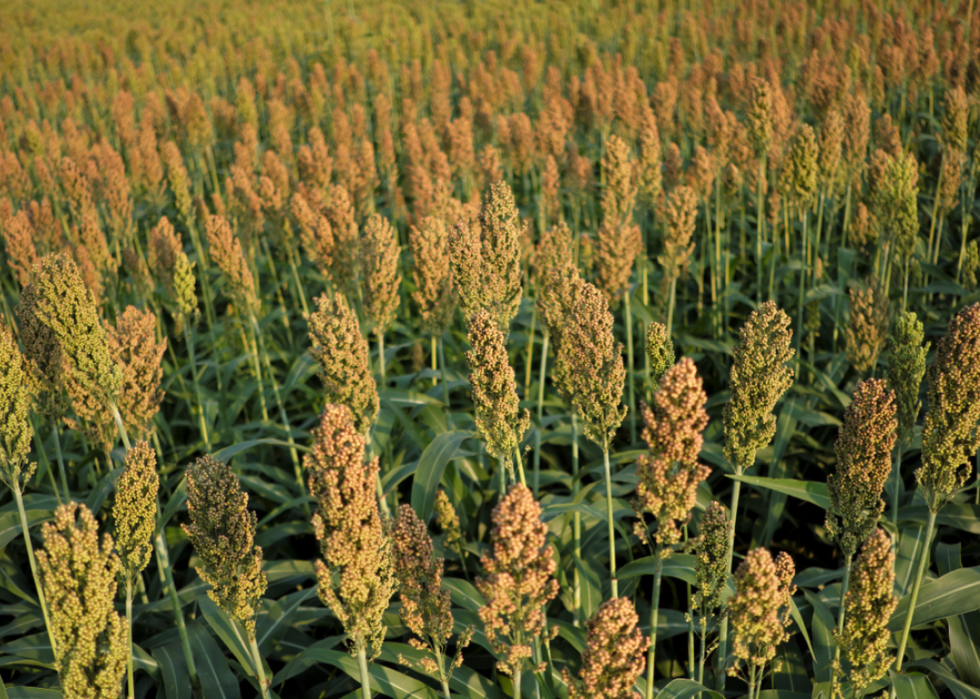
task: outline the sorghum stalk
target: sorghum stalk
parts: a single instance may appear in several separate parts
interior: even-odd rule
[[[663,561],[662,548],[658,545],[655,555],[655,562],[651,600],[650,629],[650,646],[648,650],[646,684],[646,699],[653,699],[654,695],[655,660],[657,629],[659,621],[659,602]]]
[[[547,375],[547,362],[550,333],[545,325],[541,353],[539,380],[537,403],[537,422],[538,428],[536,434],[533,479],[533,493],[538,497],[540,478],[540,464],[543,410],[544,388]]]
[[[931,539],[937,515],[969,478],[972,468],[969,459],[976,453],[980,439],[977,430],[980,405],[974,398],[980,386],[980,304],[973,304],[952,318],[946,336],[939,342],[934,360],[927,370],[929,403],[922,434],[922,465],[915,473],[929,509],[926,540],[912,588],[909,610],[899,642],[895,668],[900,672],[921,582],[928,565]]]
[[[22,496],[22,488],[29,480],[36,468],[35,464],[27,465],[33,431],[27,418],[30,402],[24,359],[19,350],[13,335],[6,324],[4,317],[0,316],[0,479],[13,491],[31,572],[38,594],[38,598],[45,624],[53,649],[56,648],[56,640],[35,558]]]
[[[772,300],[760,305],[752,314],[740,331],[740,337],[731,371],[731,398],[724,410],[726,456],[739,477],[754,464],[757,452],[772,440],[776,429],[775,404],[792,384],[793,370],[784,365],[792,358],[790,319]],[[741,486],[739,480],[734,480],[731,513],[726,556],[726,570],[730,570],[734,547],[735,523]],[[724,688],[725,675],[723,666],[727,651],[728,617],[722,621],[719,637],[718,672],[719,687]]]

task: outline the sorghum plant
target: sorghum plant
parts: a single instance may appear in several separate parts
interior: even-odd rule
[[[547,543],[547,526],[540,520],[541,508],[526,485],[514,484],[494,509],[490,548],[480,560],[485,574],[475,583],[487,602],[479,611],[487,639],[498,656],[497,669],[513,678],[515,699],[521,697],[521,677],[533,654],[531,644],[546,631],[546,604],[558,594],[558,582],[552,577],[557,566],[551,545]],[[541,671],[544,663],[537,663],[537,671]]]
[[[643,652],[652,641],[645,637],[637,626],[638,617],[632,602],[627,598],[614,598],[603,603],[586,623],[586,648],[582,654],[582,665],[576,682],[567,669],[563,671],[564,682],[569,688],[569,699],[633,699],[639,696],[633,689],[645,666]]]

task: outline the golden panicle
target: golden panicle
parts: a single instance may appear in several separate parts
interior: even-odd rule
[[[2,222],[2,233],[4,240],[7,264],[14,273],[21,287],[26,287],[31,282],[31,273],[38,260],[38,256],[34,241],[36,233],[27,212],[22,209],[8,219]]]
[[[888,299],[884,289],[873,279],[870,284],[863,289],[853,285],[849,291],[850,305],[850,318],[845,334],[848,360],[859,373],[866,374],[873,371],[879,356],[886,343],[888,330]]]
[[[891,471],[892,450],[895,444],[897,427],[895,393],[886,389],[886,380],[869,379],[859,384],[846,411],[835,448],[837,459],[836,471],[827,478],[830,505],[827,510],[826,528],[831,539],[837,542],[846,557],[854,556],[859,546],[875,528],[885,505],[880,496]]]
[[[481,309],[469,319],[468,337],[472,350],[466,353],[466,359],[471,371],[469,379],[476,411],[475,415],[477,430],[486,443],[487,451],[505,464],[512,481],[515,477],[511,458],[517,451],[529,424],[529,414],[527,410],[520,411],[514,371],[507,356],[504,336],[488,312]]]
[[[697,211],[697,196],[694,190],[686,186],[679,186],[668,196],[666,213],[667,223],[667,233],[664,243],[664,251],[658,258],[669,279],[678,279],[686,268],[696,245],[691,241],[695,230]]]
[[[843,634],[835,629],[834,636],[851,668],[849,678],[856,697],[862,695],[865,688],[885,675],[895,658],[887,652],[890,635],[887,625],[898,603],[894,592],[895,570],[895,554],[888,536],[882,529],[875,529],[865,543],[850,575],[850,583],[844,599],[845,619]]]
[[[441,488],[437,493],[434,508],[438,525],[446,535],[445,542],[446,547],[455,552],[461,559],[464,554],[462,548],[462,532],[460,522],[456,511],[445,492]]]
[[[254,637],[255,616],[267,585],[266,576],[262,570],[263,550],[254,544],[257,519],[255,512],[248,510],[248,497],[229,465],[208,455],[197,459],[186,472],[187,494],[187,508],[191,523],[181,525],[201,562],[196,569],[201,578],[211,586],[207,595],[231,617],[242,623],[250,637]]]
[[[646,340],[646,353],[650,361],[650,379],[651,387],[654,391],[658,389],[665,374],[675,364],[675,356],[673,343],[668,335],[664,323],[654,322],[649,325]]]
[[[695,575],[698,589],[694,597],[694,604],[698,611],[703,630],[707,622],[706,617],[720,608],[722,603],[722,595],[728,575],[729,567],[727,556],[727,541],[730,524],[727,509],[719,502],[713,501],[705,512],[701,520],[699,534],[694,546],[695,562]]]
[[[453,282],[458,292],[461,307],[468,318],[480,310],[487,310],[503,333],[508,334],[510,323],[517,312],[523,294],[522,283],[521,246],[524,230],[509,186],[502,181],[492,184],[481,208],[478,229],[461,219],[453,228],[450,237],[450,256]]]
[[[736,664],[729,670],[729,674],[737,674],[741,663],[761,668],[775,657],[776,647],[788,639],[789,635],[786,630],[790,623],[790,601],[796,588],[792,585],[795,569],[791,558],[783,551],[774,562],[769,550],[758,548],[749,552],[735,573],[736,595],[728,602],[728,613],[734,633],[733,652],[736,658]]]
[[[344,626],[352,651],[365,651],[370,659],[380,652],[386,628],[382,620],[396,585],[393,568],[392,543],[389,523],[381,518],[375,493],[379,467],[378,458],[365,462],[365,438],[356,428],[349,409],[341,405],[327,405],[313,434],[315,440],[312,452],[304,457],[303,463],[308,475],[310,492],[320,505],[313,517],[313,528],[320,545],[321,558],[316,561],[319,597]]]
[[[525,485],[515,484],[493,510],[490,547],[481,559],[484,574],[475,584],[487,602],[478,610],[487,639],[498,656],[497,670],[512,676],[523,669],[532,656],[531,646],[545,629],[545,605],[558,594],[558,582],[553,577],[557,567],[552,547],[547,541],[548,528],[541,520],[542,508]]]
[[[35,311],[39,296],[36,285],[32,284],[22,290],[17,314],[20,322],[20,331],[24,350],[25,368],[35,411],[49,423],[59,420],[67,408],[64,387],[64,368],[60,344],[54,331],[42,322]]]
[[[914,312],[906,311],[900,314],[889,339],[888,376],[889,384],[896,394],[899,444],[911,443],[914,427],[922,404],[919,398],[921,382],[926,370],[926,359],[931,343],[927,342],[923,343],[925,328]]]
[[[614,320],[604,296],[592,284],[584,284],[577,295],[571,314],[565,318],[557,353],[555,369],[566,386],[567,396],[572,407],[583,421],[584,433],[588,438],[604,448],[608,446],[625,417],[627,409],[622,400],[626,371],[622,356],[622,346],[616,342],[613,333]]]
[[[643,205],[649,209],[653,209],[661,198],[663,185],[662,164],[662,147],[656,117],[648,101],[644,100],[641,103],[641,116],[640,129],[638,137],[639,147],[639,157],[635,165],[638,194]]]
[[[723,412],[725,437],[725,455],[739,474],[754,464],[756,452],[770,443],[775,434],[776,418],[773,412],[776,403],[793,383],[793,370],[785,365],[793,356],[791,322],[788,316],[771,300],[760,305],[751,315],[740,331],[740,338],[734,353],[734,360],[730,375],[731,397]]]
[[[22,474],[30,452],[33,433],[28,417],[30,405],[29,382],[24,359],[17,347],[15,340],[7,325],[5,318],[0,313],[0,479],[11,488],[21,489]]]
[[[156,342],[156,317],[152,311],[142,311],[133,306],[128,306],[117,319],[114,327],[107,328],[107,338],[110,356],[122,373],[122,384],[117,403],[128,435],[140,439],[148,432],[150,423],[157,412],[164,395],[160,387],[163,374],[161,361],[167,345],[166,337],[160,343]]]
[[[119,699],[130,653],[126,621],[114,608],[120,562],[113,550],[113,542],[108,533],[99,538],[98,524],[91,512],[84,504],[71,502],[56,508],[53,521],[45,523],[41,529],[45,547],[37,552],[37,561],[52,624],[48,629],[56,646],[55,663],[63,696],[73,699]]]
[[[136,442],[126,454],[124,468],[116,484],[115,500],[112,511],[112,517],[115,524],[115,544],[121,563],[121,573],[132,581],[148,564],[152,551],[151,540],[156,526],[157,504],[157,495],[159,488],[159,478],[156,471],[156,454],[146,441]]]
[[[349,296],[355,295],[357,277],[360,270],[361,250],[361,242],[355,216],[355,208],[348,191],[339,185],[334,185],[331,189],[327,215],[332,233],[333,241],[330,269],[330,278],[337,290]]]
[[[961,311],[950,320],[947,333],[937,345],[935,357],[927,370],[928,390],[928,405],[922,433],[922,465],[916,472],[917,481],[925,492],[927,504],[935,514],[966,484],[972,471],[971,459],[980,444],[980,431],[976,428],[980,415],[980,402],[976,398],[980,385],[980,304],[974,304]]]
[[[432,216],[423,218],[418,227],[412,226],[409,232],[409,243],[413,258],[413,278],[416,289],[413,293],[413,298],[420,309],[423,332],[440,337],[451,322],[455,307],[455,290],[452,283],[448,230],[442,218]]]
[[[764,78],[756,77],[752,82],[747,117],[749,135],[753,148],[758,156],[767,152],[772,141],[773,131],[774,110],[772,88]]]
[[[417,669],[437,677],[441,681],[449,679],[441,659],[453,630],[453,618],[450,607],[450,591],[442,589],[443,559],[435,557],[433,544],[425,523],[420,520],[410,504],[403,504],[399,507],[393,529],[393,566],[402,605],[401,610],[401,620],[417,638],[412,638],[409,643],[418,650],[431,650],[440,660],[439,665],[428,656],[413,665]]]
[[[362,258],[364,301],[364,313],[376,334],[383,334],[393,321],[400,301],[399,290],[401,279],[398,269],[400,250],[395,230],[388,221],[379,214],[375,214],[369,220],[366,226],[362,243]]]
[[[637,479],[635,511],[641,519],[646,512],[657,520],[656,540],[659,547],[677,545],[682,537],[680,526],[687,522],[696,503],[698,486],[710,475],[710,468],[698,462],[708,417],[704,407],[707,397],[693,360],[685,358],[667,371],[659,388],[653,397],[653,404],[641,406],[645,425],[642,435],[648,446],[648,452],[637,458]]]
[[[637,188],[633,182],[633,164],[630,158],[628,143],[614,135],[608,139],[602,161],[605,184],[602,194],[603,221],[598,234],[596,284],[603,292],[610,304],[615,306],[628,284],[635,258],[642,252],[642,238],[639,227],[633,223],[633,212]]]
[[[104,445],[108,444],[112,418],[107,412],[118,398],[122,382],[122,372],[115,364],[109,351],[107,337],[91,293],[85,286],[74,262],[65,254],[44,257],[35,269],[36,302],[33,307],[34,315],[54,333],[65,361],[65,382],[77,415],[86,422],[92,437]]]
[[[638,627],[639,619],[633,604],[627,597],[606,600],[586,623],[586,647],[582,654],[582,665],[576,682],[566,668],[563,672],[563,680],[569,688],[569,699],[633,699],[637,696],[634,686],[646,667],[645,653],[650,644],[650,639],[644,636]]]
[[[317,311],[306,316],[312,345],[310,353],[320,366],[320,376],[325,388],[325,403],[344,405],[350,410],[355,424],[359,432],[366,434],[373,424],[379,411],[379,401],[376,382],[370,370],[368,344],[360,330],[356,316],[343,296],[323,294],[316,299]]]
[[[175,205],[183,220],[189,225],[192,218],[192,197],[190,187],[190,180],[180,150],[173,141],[168,141],[160,148],[168,183],[175,199]]]
[[[209,248],[209,256],[222,272],[229,293],[236,307],[248,313],[255,313],[260,305],[256,293],[254,278],[245,258],[240,241],[235,235],[229,222],[223,217],[213,215],[208,218],[206,225],[206,232]]]

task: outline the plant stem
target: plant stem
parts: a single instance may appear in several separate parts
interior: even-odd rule
[[[845,556],[843,578],[838,615],[837,631],[839,636],[843,635],[845,618],[845,598],[848,590],[852,561],[852,555],[849,554]],[[838,680],[838,672],[840,657],[840,643],[835,643],[834,658],[831,668],[831,696],[836,696],[836,691]]]
[[[430,349],[431,369],[433,373],[433,388],[437,387],[439,382],[437,372],[438,368],[437,355],[437,339],[435,335],[430,335]]]
[[[527,486],[526,482],[524,470],[523,465],[523,460],[519,444],[515,449],[515,460],[520,482],[522,485]]]
[[[189,330],[185,321],[183,325],[183,332],[191,365],[192,378],[192,382],[198,404],[199,414],[199,422],[206,449],[210,454],[211,448],[210,439],[207,427],[202,398],[197,374],[196,359],[192,335]]]
[[[127,675],[128,695],[129,699],[135,699],[133,647],[132,615],[133,597],[133,582],[132,577],[127,576],[126,585],[126,610],[128,637],[128,642],[130,650],[127,668]]]
[[[892,498],[892,507],[891,518],[893,526],[897,527],[900,493],[901,483],[901,468],[902,448],[901,439],[899,439],[896,448],[896,455],[894,463],[894,480]]]
[[[57,657],[56,641],[52,629],[46,601],[36,563],[33,547],[31,542],[27,518],[19,482],[15,482],[11,488],[14,495],[17,506],[30,567],[38,594],[38,598],[45,624],[53,651]]]
[[[384,354],[384,332],[376,332],[379,352],[379,357],[380,383],[379,390],[384,388],[386,381],[385,352]]]
[[[360,675],[362,695],[363,699],[371,699],[370,678],[366,653],[366,649],[361,641],[357,647],[357,656]]]
[[[56,458],[58,462],[60,479],[61,480],[66,502],[70,502],[71,498],[66,473],[60,438],[60,430],[56,422],[53,422],[51,426],[54,435]]]
[[[606,491],[606,505],[608,525],[609,550],[610,558],[609,565],[611,581],[611,594],[612,598],[618,597],[618,581],[616,575],[616,565],[613,511],[612,486],[611,483],[611,470],[609,456],[608,440],[603,446],[604,467]]]
[[[655,555],[655,561],[653,587],[651,599],[650,634],[650,646],[648,651],[646,685],[646,699],[653,699],[654,693],[655,660],[657,629],[659,621],[659,601],[663,561],[662,551],[658,545]]]
[[[513,682],[513,699],[521,699],[521,684],[522,672],[520,666],[514,671]]]
[[[181,644],[188,670],[193,684],[197,685],[198,681],[194,656],[190,648],[189,639],[169,561],[166,540],[162,531],[157,533],[154,544],[159,566],[165,577],[166,585],[173,609]]]
[[[668,305],[668,311],[666,327],[666,334],[668,339],[671,339],[673,335],[672,329],[676,296],[676,277],[672,277],[670,281]]]
[[[538,427],[536,436],[533,471],[533,491],[536,499],[538,497],[540,481],[540,466],[542,431],[544,389],[547,373],[547,363],[550,334],[546,326],[544,333],[541,355],[539,381],[537,405],[537,423]]]
[[[764,153],[759,160],[759,169],[757,179],[757,238],[756,242],[757,264],[757,298],[761,298],[763,273],[762,250],[762,244],[765,239],[766,233],[764,205],[763,187],[766,169],[766,157]]]
[[[116,403],[114,400],[110,400],[110,407],[118,432],[126,451],[130,449],[131,445],[123,422]]]
[[[527,356],[525,368],[525,395],[529,392],[533,366],[533,352],[535,340],[535,335],[537,316],[537,304],[535,304],[532,311],[532,317],[531,324],[527,346]]]
[[[628,373],[627,377],[628,389],[628,405],[630,424],[630,434],[631,444],[636,443],[636,415],[634,362],[633,339],[633,327],[631,309],[631,297],[628,285],[623,298],[627,341],[627,351]]]
[[[901,672],[902,665],[922,580],[927,569],[930,556],[930,544],[936,520],[936,514],[930,506],[924,547],[919,562],[916,575],[910,597],[910,601],[899,644],[895,664],[895,672]]]
[[[579,568],[582,559],[581,546],[581,514],[577,509],[573,514],[573,544],[575,560],[573,579],[573,609],[575,616],[575,624],[579,625],[582,621],[581,617],[581,582]],[[579,474],[579,452],[577,438],[577,418],[573,410],[571,417],[572,449],[573,482],[572,486],[573,494],[573,501],[577,500],[580,489]]]
[[[450,399],[449,386],[447,375],[447,366],[445,361],[443,337],[439,337],[438,344],[439,361],[442,378],[444,401],[446,405],[446,411],[447,425],[450,430],[454,429]]]
[[[724,690],[726,675],[725,670],[727,649],[728,631],[728,615],[722,618],[719,634],[719,646],[716,661],[716,682],[719,692]],[[733,487],[732,504],[730,515],[731,520],[729,528],[726,558],[727,562],[726,575],[731,572],[735,532],[735,525],[740,494],[741,482],[736,480]],[[736,475],[741,475],[741,469],[736,468]]]
[[[265,674],[264,663],[259,650],[254,631],[248,634],[250,643],[251,650],[258,680],[262,690],[262,696],[266,699],[270,699],[269,687],[270,683]]]

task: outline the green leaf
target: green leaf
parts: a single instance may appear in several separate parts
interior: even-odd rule
[[[237,443],[224,448],[214,453],[213,457],[218,460],[225,462],[230,461],[235,455],[259,445],[269,445],[280,446],[288,448],[292,447],[303,452],[310,452],[311,448],[297,444],[292,445],[287,441],[273,438],[261,438]]]
[[[895,588],[898,595],[903,596],[909,592],[916,565],[925,543],[925,528],[920,526],[902,528],[895,564],[896,576],[896,583]]]
[[[157,526],[157,531],[161,531],[166,527],[170,520],[178,511],[185,502],[187,498],[186,487],[186,478],[182,477],[167,503],[159,520]]]
[[[19,513],[15,511],[4,513],[0,516],[0,549],[21,535],[21,524]],[[52,518],[53,512],[46,510],[29,510],[25,512],[29,528],[34,528],[38,525]]]
[[[980,699],[980,691],[977,687],[968,685],[959,679],[945,664],[930,658],[926,658],[906,663],[907,668],[919,667],[924,668],[941,678],[954,695],[955,699]]]
[[[304,671],[318,661],[313,657],[318,650],[331,650],[347,637],[344,635],[338,635],[317,641],[305,648],[298,654],[281,670],[274,677],[272,686],[278,686]]]
[[[673,680],[657,692],[658,699],[691,699],[699,695],[713,699],[724,699],[724,695],[716,691],[710,689],[695,681],[688,679],[679,678]]]
[[[791,616],[801,631],[811,654],[811,656],[815,661],[817,656],[814,647],[798,606],[794,598],[790,598],[790,610]]]
[[[429,522],[433,512],[437,489],[447,465],[455,456],[462,442],[473,434],[467,431],[452,431],[438,435],[426,448],[421,457],[413,480],[411,500],[412,507],[423,522]]]
[[[891,679],[898,699],[938,699],[938,694],[926,675],[919,673],[897,673],[893,670],[889,670],[889,676]]]
[[[238,682],[220,648],[213,638],[201,624],[196,622],[192,622],[187,625],[189,638],[204,699],[239,699],[241,695]]]
[[[152,654],[157,661],[162,675],[166,699],[191,699],[192,691],[190,677],[182,650],[180,642],[175,641],[169,644],[153,649]]]
[[[443,586],[450,591],[452,604],[471,611],[476,611],[486,604],[484,597],[476,588],[473,584],[465,580],[454,578],[443,578]]]
[[[980,609],[980,566],[953,571],[935,580],[923,584],[920,589],[918,601],[912,617],[913,627],[939,619]],[[902,630],[908,611],[910,594],[900,600],[888,624],[888,629],[892,631]]]
[[[830,500],[825,483],[787,479],[778,479],[753,476],[741,476],[726,474],[729,478],[748,484],[782,493],[812,503],[826,510],[829,506]]]
[[[256,626],[256,639],[260,650],[264,656],[271,651],[271,646],[285,634],[296,612],[305,601],[316,595],[317,591],[316,585],[281,598],[273,603],[267,613],[258,618]]]
[[[829,682],[831,678],[831,663],[834,644],[832,634],[835,624],[835,619],[830,610],[819,596],[804,589],[804,593],[813,608],[812,630],[813,637],[814,674],[817,682]]]
[[[395,406],[402,407],[410,407],[430,405],[441,406],[444,404],[440,400],[424,393],[395,388],[384,388],[378,392],[381,401],[386,401]]]
[[[255,677],[255,671],[247,641],[237,625],[217,604],[206,595],[200,595],[198,599],[198,603],[208,623],[223,641],[228,649],[232,651],[238,661],[250,676]]]
[[[371,689],[393,699],[437,699],[437,695],[427,684],[373,661],[369,666]],[[360,675],[357,660],[347,653],[339,651],[321,648],[311,649],[303,655],[318,662],[329,664],[343,671],[358,683],[360,683]]]
[[[109,472],[104,478],[101,478],[86,500],[85,504],[94,515],[98,515],[105,500],[109,493],[115,486],[117,480],[123,471],[123,467],[118,467]]]
[[[63,696],[61,691],[52,689],[38,688],[19,686],[11,686],[6,688],[9,699],[57,699]]]
[[[950,643],[951,651],[950,655],[960,678],[973,687],[980,688],[980,612],[974,611],[965,614],[948,617]]]

